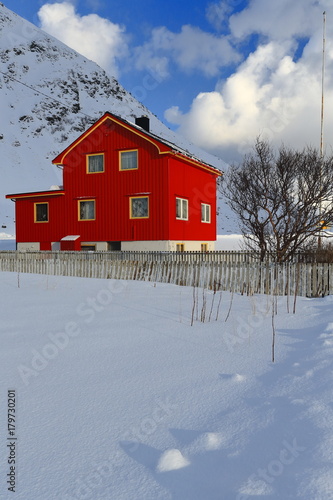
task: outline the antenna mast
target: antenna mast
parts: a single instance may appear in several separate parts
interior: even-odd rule
[[[324,153],[324,101],[325,79],[325,58],[326,36],[326,13],[324,10],[323,15],[323,37],[322,60],[322,81],[321,104],[321,122],[320,145],[320,174],[319,172],[320,178],[320,191],[321,189],[322,165]],[[320,226],[323,224],[322,217],[322,203],[320,198],[319,212],[320,220],[319,222]],[[322,245],[321,237],[321,226],[319,231],[318,240],[318,250],[320,250]]]
[[[323,137],[324,133],[324,96],[325,84],[324,86],[325,80],[325,58],[326,36],[326,13],[324,10],[323,15],[323,40],[322,63],[322,86],[321,109],[321,125],[320,148],[320,152],[321,158],[323,158],[324,150],[324,141]]]

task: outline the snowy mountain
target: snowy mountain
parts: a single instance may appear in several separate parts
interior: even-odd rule
[[[113,113],[134,122],[135,116],[148,115],[151,123],[151,131],[222,170],[226,167],[223,161],[197,148],[162,124],[154,115],[119,84],[116,79],[109,75],[96,64],[76,52],[11,11],[0,2],[0,33],[1,39],[0,62],[0,87],[1,103],[0,126],[1,183],[0,188],[0,235],[14,234],[14,207],[11,201],[4,199],[4,194],[48,189],[53,185],[62,185],[61,171],[51,164],[52,159],[106,111]]]

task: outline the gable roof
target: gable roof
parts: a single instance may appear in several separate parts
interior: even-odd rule
[[[222,172],[215,167],[201,160],[189,152],[170,142],[157,136],[157,135],[147,131],[139,126],[109,112],[107,112],[91,126],[72,143],[53,160],[52,163],[58,165],[63,165],[66,156],[80,143],[102,124],[108,121],[111,121],[127,129],[146,140],[155,146],[160,154],[171,154],[176,156],[199,167],[209,171],[218,176],[222,175]]]

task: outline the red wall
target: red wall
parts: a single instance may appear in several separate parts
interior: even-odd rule
[[[216,240],[216,176],[171,154],[159,154],[158,148],[152,143],[128,129],[108,119],[83,138],[65,155],[63,186],[66,194],[62,196],[40,197],[16,200],[17,242],[41,242],[44,249],[48,247],[51,241],[55,242],[68,235],[80,235],[80,241],[182,240]],[[130,219],[129,208],[129,197],[149,193],[149,209],[150,217],[146,219]],[[119,150],[138,149],[138,170],[119,171]],[[78,199],[95,199],[96,221],[78,221]],[[86,173],[86,154],[104,153],[104,173]],[[49,223],[34,223],[34,202],[45,202],[49,202]],[[176,196],[187,198],[189,202],[189,221],[176,220]],[[211,204],[211,224],[201,223],[201,202]]]
[[[15,204],[16,208],[16,242],[39,242],[43,243],[43,250],[51,250],[46,246],[53,241],[60,241],[61,237],[65,236],[62,233],[63,229],[62,224],[62,220],[59,216],[63,211],[65,196],[38,197],[31,197],[24,199],[17,199]],[[49,202],[49,222],[43,222],[35,223],[34,220],[35,215],[34,210],[34,202],[43,203]],[[59,238],[54,239],[54,236],[62,234]]]
[[[169,239],[174,240],[192,240],[211,241],[216,239],[216,176],[211,173],[186,162],[172,157],[169,161],[169,179],[170,199],[169,214],[170,228]],[[189,200],[189,221],[176,220],[176,197],[184,198]],[[211,223],[201,223],[201,203],[205,203],[211,205]]]
[[[105,123],[93,132],[66,157],[64,180],[64,186],[66,190],[66,211],[69,222],[66,234],[81,234],[81,241],[114,241],[162,239],[167,239],[167,177],[166,158],[158,154],[157,148],[143,139],[118,125],[114,125],[110,130]],[[130,203],[130,196],[137,195],[142,193],[149,193],[149,207],[150,215],[149,219],[130,219],[129,209]],[[78,221],[77,213],[78,193],[81,198],[96,198],[96,221]],[[119,150],[138,149],[138,170],[119,171]],[[104,152],[105,169],[103,173],[86,174],[86,154]]]

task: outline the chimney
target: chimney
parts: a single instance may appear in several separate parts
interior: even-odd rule
[[[137,125],[143,129],[148,132],[150,131],[149,120],[148,116],[143,116],[139,117],[136,117],[135,120],[136,125]]]

